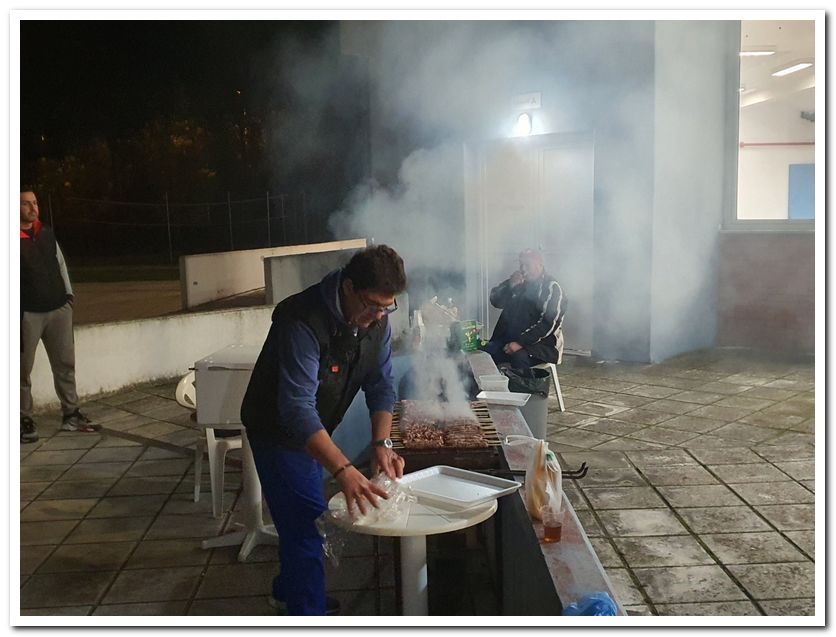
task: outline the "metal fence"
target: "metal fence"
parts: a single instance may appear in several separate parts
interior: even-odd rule
[[[158,202],[118,201],[88,198],[47,196],[47,202],[41,202],[41,218],[53,227],[64,251],[81,261],[92,264],[113,261],[154,264],[174,264],[181,255],[310,243],[330,240],[326,217],[308,211],[305,193],[277,194],[266,192],[261,197],[234,198],[228,193],[225,200],[206,202],[173,202],[166,193]]]

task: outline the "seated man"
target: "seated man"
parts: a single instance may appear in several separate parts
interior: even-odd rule
[[[506,363],[517,369],[527,369],[539,363],[557,363],[562,352],[563,340],[561,328],[566,302],[562,289],[555,279],[545,272],[541,253],[528,248],[519,255],[519,270],[512,273],[510,277],[492,289],[490,295],[491,304],[502,311],[490,340],[483,349],[489,353],[497,364]]]

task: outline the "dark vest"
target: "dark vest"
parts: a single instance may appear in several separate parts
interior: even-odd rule
[[[387,317],[354,335],[350,326],[339,323],[327,307],[322,295],[321,284],[317,284],[280,302],[273,311],[272,324],[264,345],[256,362],[241,406],[241,419],[252,442],[261,446],[284,446],[293,423],[280,422],[276,406],[279,368],[282,363],[279,349],[281,331],[290,321],[301,320],[312,330],[318,342],[320,351],[316,408],[323,424],[329,435],[337,427],[354,399],[367,375],[377,370]]]
[[[67,294],[57,258],[57,246],[55,236],[51,229],[42,225],[34,238],[27,237],[21,230],[20,250],[21,262],[21,311],[38,312],[48,312],[63,306],[67,301]]]

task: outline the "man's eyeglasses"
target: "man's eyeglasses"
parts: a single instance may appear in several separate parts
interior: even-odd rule
[[[364,312],[368,312],[372,314],[382,313],[385,315],[393,314],[398,308],[397,299],[395,299],[393,304],[387,307],[385,307],[375,304],[367,302],[362,294],[358,293],[357,295],[364,307]]]

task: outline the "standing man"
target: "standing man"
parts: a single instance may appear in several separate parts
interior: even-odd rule
[[[561,328],[566,302],[562,289],[554,278],[545,272],[542,256],[538,251],[528,249],[519,254],[519,270],[512,273],[510,277],[492,289],[490,295],[491,304],[502,311],[490,340],[484,348],[492,357],[496,363],[509,363],[512,368],[527,369],[539,363],[557,363],[562,355],[563,339]]]
[[[101,429],[79,411],[75,380],[75,364],[72,303],[74,298],[64,258],[53,232],[40,222],[37,199],[32,189],[22,189],[20,194],[21,324],[21,443],[37,442],[38,434],[32,417],[33,407],[30,378],[38,343],[42,340],[51,366],[55,389],[60,401],[63,416],[61,429],[67,431],[93,432]]]
[[[355,505],[363,513],[386,494],[355,468],[330,437],[361,387],[370,413],[372,436],[371,456],[372,474],[382,471],[391,478],[403,476],[404,460],[392,450],[390,436],[395,395],[391,359],[391,329],[387,316],[397,309],[396,296],[407,287],[402,258],[387,245],[377,245],[357,252],[344,268],[329,273],[322,281],[282,301],[275,308],[269,333],[254,368],[242,405],[241,414],[264,493],[279,537],[280,574],[273,582],[273,598],[286,605],[289,615],[312,615],[335,614],[339,608],[336,600],[326,598],[322,539],[314,522],[327,509],[322,486],[323,466],[339,484],[351,511]]]

